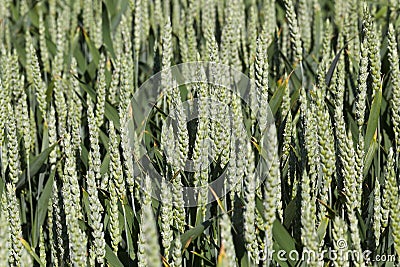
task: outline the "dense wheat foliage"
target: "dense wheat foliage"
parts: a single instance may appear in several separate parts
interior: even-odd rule
[[[0,266],[267,266],[400,266],[400,71],[398,45],[400,29],[399,2],[394,0],[380,1],[344,0],[74,0],[2,0],[0,7]],[[247,104],[231,91],[221,86],[199,82],[176,87],[168,71],[171,66],[195,61],[214,62],[227,65],[251,78],[256,86],[249,87]],[[168,89],[142,123],[143,131],[132,131],[131,117],[131,100],[144,82],[163,69],[161,86]],[[144,149],[147,160],[162,177],[157,185],[151,174],[137,172]],[[220,197],[206,185],[222,175],[228,192]],[[187,206],[184,191],[188,187],[196,187],[197,206]],[[257,164],[264,160],[269,164],[262,180],[257,179]],[[272,110],[275,127],[265,127]],[[168,123],[168,112],[175,113],[174,123]],[[193,171],[182,170],[190,161],[194,167]],[[257,107],[256,113],[247,106]],[[193,99],[199,99],[195,109]],[[197,119],[189,119],[196,112]],[[152,190],[159,193],[155,199]]]

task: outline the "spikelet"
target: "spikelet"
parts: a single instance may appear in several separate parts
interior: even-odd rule
[[[236,255],[232,236],[231,229],[231,221],[228,215],[226,213],[222,215],[222,217],[220,221],[221,235],[221,246],[220,253],[218,261],[224,266],[236,266]]]
[[[177,136],[177,142],[176,140],[178,151],[177,149],[178,154],[177,155],[179,163],[178,167],[181,169],[186,165],[187,156],[189,143],[189,139],[187,129],[187,117],[183,105],[181,98],[180,91],[178,87],[174,87],[172,93],[172,105],[174,113],[173,115],[175,120],[176,120],[177,126],[176,132]]]
[[[118,245],[121,241],[121,230],[119,227],[119,219],[118,202],[124,200],[126,194],[125,181],[123,175],[122,165],[120,158],[119,145],[120,141],[118,138],[116,130],[112,121],[110,121],[109,124],[110,140],[109,138],[110,160],[110,179],[108,183],[109,184],[110,200],[110,230],[112,238],[112,246],[115,253],[117,253],[118,249]]]
[[[315,121],[318,125],[318,138],[320,154],[322,166],[322,171],[324,175],[323,181],[325,185],[331,185],[332,177],[336,170],[335,165],[335,144],[333,131],[332,126],[330,119],[329,113],[326,106],[323,102],[322,97],[318,91],[317,94],[318,95],[317,99],[317,116],[315,116]]]
[[[15,185],[11,183],[7,183],[6,186],[7,207],[8,214],[7,216],[8,220],[9,234],[8,246],[9,250],[8,255],[9,255],[8,260],[10,266],[19,266],[21,263],[21,258],[23,247],[20,238],[22,238],[21,222],[20,215],[20,206],[17,199]]]
[[[52,42],[55,43],[56,41],[57,32],[56,27],[57,27],[56,20],[57,16],[56,15],[57,11],[56,7],[57,1],[55,0],[49,0],[49,10],[48,27],[49,35]]]
[[[108,190],[110,193],[110,220],[109,229],[111,238],[112,248],[115,254],[117,254],[118,250],[119,243],[120,243],[122,239],[121,236],[121,230],[119,226],[119,220],[118,201],[118,193],[117,188],[115,185],[115,181],[111,180],[110,180],[108,184]]]
[[[96,180],[96,175],[100,175],[93,171],[92,155],[93,151],[90,151],[89,156],[89,169],[87,173],[86,181],[87,185],[87,190],[89,201],[89,205],[91,212],[89,216],[89,225],[91,226],[93,239],[92,246],[93,246],[92,253],[94,258],[96,258],[98,263],[101,264],[104,262],[105,252],[105,243],[102,218],[103,208],[98,197],[98,194]]]
[[[64,260],[65,254],[65,249],[66,239],[63,233],[65,226],[63,226],[61,217],[63,212],[61,202],[59,196],[58,182],[54,179],[52,191],[52,195],[49,201],[48,212],[48,223],[51,223],[53,231],[52,231],[54,243],[52,247],[52,258],[57,267],[58,259],[60,259],[60,261]],[[50,145],[55,145],[57,141],[57,134],[55,112],[54,108],[51,104],[47,115],[49,142]],[[56,168],[56,164],[58,157],[59,147],[58,146],[50,152],[49,159],[50,167],[53,172]],[[52,217],[50,220],[50,216]]]
[[[221,43],[221,63],[225,65],[232,65],[236,69],[240,70],[242,68],[238,68],[237,63],[239,40],[238,36],[239,36],[240,27],[235,26],[237,19],[236,14],[237,16],[238,3],[233,4],[231,5],[227,5],[224,10],[225,18],[225,22],[222,30]],[[237,7],[234,6],[237,5]]]
[[[14,115],[16,119],[16,128],[17,134],[18,136],[29,135],[27,138],[29,138],[30,134],[28,133],[28,129],[30,129],[29,124],[29,116],[27,108],[27,99],[26,94],[24,89],[25,77],[24,75],[21,75],[18,79],[16,86],[13,90],[14,94],[15,93],[13,109]],[[28,127],[24,128],[25,125],[28,125]],[[24,144],[25,146],[25,141]]]
[[[260,132],[264,134],[268,120],[268,116],[267,109],[262,107],[268,102],[268,96],[269,86],[268,81],[269,67],[267,53],[267,40],[263,37],[266,33],[263,31],[259,38],[257,40],[256,50],[255,57],[255,81],[257,92],[257,107],[259,107],[258,113]]]
[[[18,62],[18,58],[16,50],[13,50],[11,54],[9,54],[9,59],[8,57],[9,62],[7,63],[6,67],[9,68],[9,73],[7,74],[9,78],[8,80],[7,78],[3,81],[7,81],[6,85],[7,83],[6,89],[8,90],[8,94],[11,96],[14,101],[17,100],[21,93],[21,89],[22,91],[24,89],[20,87],[20,74]]]
[[[239,96],[231,92],[231,110],[232,114],[230,119],[231,141],[231,151],[237,154],[232,158],[232,162],[235,158],[235,165],[233,169],[233,175],[232,180],[229,184],[233,185],[235,190],[231,190],[231,199],[233,202],[233,197],[235,192],[239,194],[242,190],[243,184],[243,179],[245,172],[246,164],[244,160],[246,156],[247,149],[243,149],[247,144],[246,136],[242,135],[243,127],[243,113],[241,109],[241,102]]]
[[[245,6],[243,2],[236,0],[234,0],[233,8],[232,13],[233,19],[231,27],[232,27],[233,38],[229,41],[231,41],[230,47],[231,45],[231,63],[232,67],[236,70],[242,70],[242,65],[239,54],[240,52],[240,38],[237,37],[241,34],[242,35],[242,39],[246,31],[245,26]]]
[[[57,134],[56,117],[55,110],[53,106],[54,105],[50,105],[48,114],[47,115],[48,129],[49,141],[49,145],[53,145],[56,144],[57,140]],[[49,155],[49,162],[52,166],[52,168],[54,168],[57,161],[57,151],[58,147],[55,148],[57,149],[52,150]]]
[[[338,146],[337,153],[339,156],[343,167],[341,171],[344,178],[343,182],[349,204],[348,209],[356,209],[360,212],[361,208],[362,185],[359,181],[356,171],[355,151],[351,134],[349,131],[349,136],[347,136],[343,112],[344,88],[344,71],[343,60],[339,63],[337,75],[335,93],[335,110],[334,114],[335,128]]]
[[[141,3],[141,41],[144,42],[147,40],[148,40],[150,27],[149,14],[149,1],[144,1],[142,0]]]
[[[386,195],[387,194],[388,203],[390,203],[390,210],[393,215],[393,217],[396,212],[395,205],[398,194],[400,189],[398,184],[396,180],[396,173],[394,165],[395,165],[394,152],[393,148],[390,148],[387,158],[387,161],[385,169],[385,178],[386,184],[385,182],[384,190],[388,192],[384,194]]]
[[[83,13],[86,15],[82,16],[83,22],[83,24],[85,27],[90,33],[91,35],[93,27],[95,26],[94,22],[94,18],[93,1],[97,1],[95,0],[90,0],[82,2],[83,4]]]
[[[31,43],[30,47],[30,51],[31,65],[28,67],[32,69],[31,70],[33,78],[33,88],[36,94],[36,97],[39,104],[39,108],[41,112],[43,117],[45,118],[46,110],[47,110],[46,93],[46,87],[43,81],[41,76],[40,69],[36,52],[36,51]]]
[[[63,136],[67,128],[67,115],[68,111],[66,103],[64,91],[65,91],[65,85],[63,81],[62,81],[60,77],[59,76],[55,82],[54,88],[54,92],[55,106],[58,119],[58,134],[60,137]]]
[[[177,267],[182,266],[182,248],[181,237],[179,233],[178,233],[175,238],[171,264],[169,265],[172,267]]]
[[[107,98],[110,103],[110,104],[115,105],[118,103],[118,98],[120,79],[121,73],[121,63],[119,59],[120,58],[116,58],[114,62],[114,69],[112,72],[111,84],[110,84],[107,96]]]
[[[187,14],[185,24],[185,29],[186,37],[188,52],[187,57],[188,55],[187,61],[190,62],[196,61],[196,56],[198,52],[197,50],[197,46],[196,33],[193,25],[194,21],[194,19],[192,16],[192,12],[196,12],[193,9],[193,3],[198,2],[193,0],[191,5],[189,5],[189,11],[188,9],[189,14]]]
[[[348,200],[346,203],[348,210],[352,210],[355,209],[360,210],[360,203],[358,202],[359,198],[358,193],[360,185],[358,183],[356,179],[355,168],[355,153],[353,145],[352,137],[351,132],[348,132],[348,135],[345,136],[343,142],[344,142],[343,149],[343,154],[342,158],[344,181],[343,180],[345,194]]]
[[[154,21],[154,30],[155,32],[159,32],[160,31],[164,24],[164,13],[163,15],[161,0],[155,0],[154,3],[154,13],[152,21]]]
[[[304,48],[305,52],[309,52],[311,47],[311,21],[312,17],[311,10],[311,1],[305,0],[300,0],[298,4],[298,17],[299,25],[301,33],[301,38]]]
[[[323,27],[324,32],[321,50],[322,57],[321,61],[318,66],[316,81],[317,87],[322,91],[322,95],[325,96],[326,92],[327,84],[326,86],[325,76],[327,71],[329,67],[329,60],[331,59],[331,55],[332,51],[331,52],[332,34],[332,26],[329,20],[326,20]]]
[[[281,206],[282,208],[281,197],[281,183],[279,167],[278,148],[278,140],[275,125],[267,127],[265,135],[266,141],[265,147],[261,148],[266,152],[266,158],[264,159],[269,166],[268,173],[261,173],[262,176],[267,175],[264,182],[263,203],[264,211],[263,218],[265,218],[265,222],[263,228],[265,232],[266,238],[266,246],[268,254],[272,253],[273,246],[272,233],[272,226],[275,220],[279,218],[275,215],[278,214],[281,218],[282,214]]]
[[[244,220],[244,236],[246,249],[251,261],[257,264],[259,259],[258,258],[258,246],[255,225],[256,205],[255,207],[256,185],[256,176],[254,172],[253,161],[254,157],[252,149],[251,144],[247,143],[245,159],[244,158],[245,164],[244,189],[244,197],[246,204],[243,214]]]
[[[93,37],[94,45],[95,43],[96,48],[100,48],[102,44],[103,39],[102,32],[102,6],[103,4],[101,0],[92,0],[93,5],[90,10],[93,10],[93,20],[91,21],[93,24],[91,28],[92,32],[91,33]],[[79,5],[75,4],[74,7],[75,7]]]
[[[168,262],[170,260],[170,254],[171,244],[173,240],[173,233],[172,229],[173,217],[173,213],[172,196],[169,185],[163,177],[161,187],[162,188],[161,197],[162,202],[160,215],[161,219],[161,231],[162,243],[164,250],[164,256]]]
[[[57,246],[58,244],[57,251],[58,249],[60,259],[67,260],[70,248],[68,246],[69,231],[65,223],[67,215],[65,211],[65,205],[69,206],[68,200],[69,202],[69,197],[64,197],[63,194],[64,194],[62,186],[60,191],[57,181],[55,179],[53,186],[53,198],[52,202],[53,204],[52,211],[55,215],[55,221],[57,237]]]
[[[180,180],[175,178],[172,182],[173,206],[174,207],[173,211],[173,215],[174,225],[178,230],[180,233],[184,233],[185,229],[186,221],[185,223],[186,213],[184,206],[183,192],[182,191],[183,186]]]
[[[397,199],[392,205],[394,213],[392,217],[391,216],[392,220],[391,225],[393,238],[394,242],[394,246],[398,256],[399,254],[400,256],[400,217],[398,213],[398,212],[400,209],[400,204],[399,195],[397,195]]]
[[[7,148],[7,153],[9,172],[9,178],[11,182],[15,185],[18,181],[21,173],[21,167],[19,149],[17,137],[16,125],[16,121],[14,115],[11,105],[9,103],[8,108],[8,112],[9,120],[6,126],[8,143]]]
[[[184,12],[180,5],[180,1],[178,0],[172,0],[172,18],[171,16],[172,23],[173,33],[177,35],[180,29],[181,21],[185,21],[183,20],[181,20],[181,13],[183,13]],[[164,3],[169,2],[169,0],[167,1],[163,1]]]
[[[66,52],[65,50],[67,42],[66,43],[66,38],[64,29],[66,24],[67,24],[65,20],[65,12],[57,11],[59,17],[55,23],[54,21],[54,25],[58,28],[55,29],[58,29],[54,32],[54,36],[55,38],[53,41],[56,45],[57,50],[54,59],[52,63],[52,75],[54,76],[58,76],[58,78],[62,78],[62,73],[64,66],[64,56]],[[55,13],[53,18],[55,18],[56,17]]]
[[[350,232],[351,242],[353,246],[352,249],[353,249],[359,253],[363,252],[362,251],[361,248],[361,244],[360,233],[358,227],[358,220],[354,209],[349,209],[348,207],[347,212],[347,216],[349,220],[350,228]],[[363,259],[358,257],[357,261],[354,262],[355,266],[363,266]],[[347,201],[346,204],[348,206]]]
[[[377,91],[381,90],[381,72],[380,74],[381,69],[380,48],[380,42],[378,38],[376,38],[376,32],[375,25],[372,21],[368,8],[365,3],[363,13],[364,11],[364,20],[363,22],[366,41],[366,45],[368,48],[369,67],[372,80],[372,90],[373,88],[372,95],[374,96]]]
[[[307,152],[307,159],[310,170],[310,175],[314,175],[314,174],[319,172],[320,166],[320,153],[318,145],[318,140],[319,138],[316,117],[315,115],[318,111],[315,104],[308,100],[304,88],[300,88],[300,107],[303,125],[304,139],[305,144],[304,145]],[[326,196],[325,194],[328,187],[327,183],[322,183],[322,188],[318,188],[318,190],[321,190],[321,196],[326,202]],[[315,184],[312,184],[311,187],[315,189]],[[321,119],[325,117],[320,116]]]
[[[172,31],[170,19],[168,16],[165,20],[165,25],[163,25],[162,38],[162,67],[164,70],[170,67],[171,65],[171,61],[173,56],[172,37]]]
[[[170,169],[172,176],[171,184],[172,184],[173,223],[174,227],[176,227],[179,232],[183,233],[185,228],[185,213],[183,195],[182,188],[183,188],[181,180],[177,171],[178,170],[177,166],[180,166],[179,155],[177,149],[177,145],[174,139],[174,134],[172,124],[170,124],[168,128],[167,123],[164,122],[161,135],[161,150],[163,150],[166,155],[166,162],[170,165]]]
[[[25,43],[26,41],[25,49],[26,61],[26,65],[28,66],[32,65],[32,60],[30,50],[31,45],[33,45],[32,42],[33,44],[32,38],[28,29],[26,29],[25,34]],[[29,83],[33,83],[33,78],[32,69],[27,67],[26,72],[27,79]]]
[[[381,230],[382,224],[381,226],[382,214],[381,193],[381,188],[379,180],[376,180],[374,189],[373,194],[373,214],[372,218],[373,222],[372,224],[374,237],[375,241],[375,247],[378,247],[380,243]]]
[[[195,167],[198,171],[194,176],[194,186],[200,187],[200,195],[199,197],[203,208],[206,201],[207,196],[206,189],[204,189],[208,182],[208,169],[208,156],[216,156],[210,153],[211,150],[209,136],[209,126],[210,110],[209,106],[208,99],[207,85],[201,84],[197,84],[198,98],[198,104],[199,116],[195,144],[193,152],[193,160]],[[219,136],[215,136],[213,139],[218,153],[223,151],[217,149],[222,149],[220,141]],[[216,126],[218,127],[218,123]]]
[[[110,140],[109,138],[110,160],[110,179],[114,184],[116,188],[119,199],[124,199],[126,194],[125,179],[124,179],[119,148],[120,143],[120,139],[118,137],[117,132],[112,121],[109,121],[109,132]]]
[[[264,7],[263,7],[265,11],[263,12],[264,16],[264,27],[265,33],[267,38],[271,36],[272,36],[275,31],[276,27],[276,10],[275,6],[276,2],[275,0],[268,0],[264,2]]]
[[[123,54],[121,57],[121,78],[119,112],[119,117],[122,118],[126,114],[132,95],[134,91],[134,71],[138,71],[137,70],[136,66],[134,67],[132,51],[132,44],[131,27],[130,16],[126,15],[127,16],[122,16],[121,26],[120,24],[121,30],[122,38],[124,45],[124,49]]]
[[[145,194],[143,198],[142,206],[140,227],[138,245],[138,267],[160,267],[161,263],[159,255],[160,255],[160,250],[158,242],[158,236],[155,217],[154,219],[153,209],[151,205],[151,198],[150,193],[152,189],[150,179],[148,175],[146,175],[145,182]]]
[[[74,4],[66,8],[69,8],[70,15],[68,16],[70,17],[69,22],[69,36],[76,36],[74,35],[78,32],[77,29],[79,26],[78,22],[79,18],[78,18],[80,14],[83,10],[83,3],[81,2],[75,2]],[[99,27],[100,29],[103,27]]]
[[[46,224],[48,231],[48,241],[50,245],[47,250],[50,250],[50,261],[54,263],[55,266],[58,266],[57,250],[57,244],[54,224],[55,214],[52,213],[53,202],[53,198],[54,197],[50,196],[47,209],[47,220]]]
[[[360,59],[360,40],[358,20],[356,15],[359,9],[360,2],[356,0],[347,1],[345,7],[347,7],[345,15],[345,20],[344,22],[346,26],[344,29],[346,41],[350,41],[349,46],[349,54],[354,60],[354,62],[358,62]],[[350,60],[350,64],[352,65],[352,60]]]
[[[0,143],[1,149],[0,153],[1,157],[1,166],[2,171],[1,172],[3,177],[5,174],[5,170],[7,166],[8,162],[7,156],[6,131],[6,123],[7,117],[8,111],[7,113],[8,106],[6,103],[7,99],[5,97],[5,90],[3,86],[1,78],[0,79]]]
[[[43,227],[40,228],[39,239],[39,251],[40,261],[46,266],[47,261],[46,258],[46,250],[44,236]]]
[[[6,195],[7,194],[3,193],[1,194],[0,211],[1,211],[0,216],[0,264],[6,266],[8,261],[8,257],[9,243],[8,241],[10,233],[9,234],[8,220],[7,199]]]
[[[347,237],[348,233],[348,228],[346,222],[342,219],[338,217],[335,217],[333,224],[334,228],[333,229],[334,249],[338,252],[338,256],[334,262],[334,266],[341,267],[341,266],[346,267],[348,267],[350,263],[348,257],[348,247],[347,249],[348,239]],[[345,246],[342,245],[344,244]]]
[[[217,155],[221,155],[221,165],[225,166],[229,160],[228,145],[230,135],[229,128],[229,120],[225,120],[228,115],[228,105],[230,100],[227,96],[227,89],[222,86],[217,85],[221,80],[220,74],[216,66],[209,75],[210,84],[200,84],[197,88],[200,120],[198,129],[202,129],[208,125],[209,129],[209,138],[211,139],[212,145],[209,152],[209,157],[213,158]],[[207,56],[205,56],[205,60],[213,62],[219,62],[220,60],[218,52],[218,45],[216,41],[214,31],[210,25],[206,33],[206,44]],[[212,108],[213,104],[219,107],[217,108]],[[200,138],[200,130],[199,132],[198,138]],[[195,150],[197,154],[199,151]]]
[[[323,36],[321,33],[324,31],[324,25],[323,14],[321,6],[320,1],[316,0],[312,0],[311,2],[312,6],[312,13],[313,11],[312,18],[312,37],[314,41],[314,47],[319,47],[320,44],[322,44]]]
[[[122,159],[123,169],[123,174],[126,179],[126,184],[131,195],[133,200],[133,194],[138,194],[138,190],[140,189],[140,184],[134,175],[134,162],[140,161],[140,152],[139,141],[136,135],[136,132],[130,133],[128,127],[129,121],[125,116],[121,122],[121,141],[122,153],[123,161]],[[132,152],[131,146],[135,147]]]
[[[300,30],[298,24],[297,18],[292,0],[284,0],[284,2],[286,10],[286,17],[288,21],[289,26],[290,38],[290,42],[294,50],[295,55],[294,56],[294,62],[297,63],[303,60],[302,51],[302,44]]]
[[[368,49],[366,46],[366,40],[361,44],[360,67],[358,79],[357,98],[355,104],[355,116],[357,121],[359,133],[358,136],[358,142],[356,152],[356,158],[357,166],[356,164],[357,176],[357,180],[358,184],[361,184],[364,177],[364,159],[365,155],[364,146],[364,140],[363,127],[365,123],[365,115],[366,105],[367,89],[368,67]]]
[[[258,14],[255,9],[255,5],[251,5],[249,8],[248,14],[247,29],[247,36],[245,44],[244,42],[245,47],[249,47],[248,57],[247,60],[247,64],[245,65],[253,66],[255,59],[257,42],[256,44],[257,34]],[[252,76],[252,72],[250,72],[251,74]]]
[[[234,206],[235,196],[236,190],[237,192],[237,187],[241,186],[238,172],[237,171],[237,154],[236,140],[232,139],[229,144],[230,152],[230,159],[227,168],[227,172],[226,170],[227,175],[225,181],[225,189],[229,188],[230,190],[229,198],[231,203],[230,203],[232,207]]]
[[[134,39],[133,37],[134,43],[134,55],[136,63],[136,67],[139,59],[139,55],[141,43],[141,33],[143,25],[143,16],[142,18],[143,9],[142,11],[143,6],[141,2],[144,0],[135,0],[135,7],[134,26]]]
[[[168,124],[164,122],[162,127],[161,136],[161,141],[160,148],[164,153],[166,157],[166,163],[172,166],[171,168],[173,172],[175,166],[179,166],[177,165],[179,164],[174,156],[176,152],[176,145],[174,141],[173,127],[172,124]]]
[[[205,0],[205,1],[201,3],[201,11],[202,9],[201,18],[201,22],[202,32],[204,33],[206,40],[207,43],[209,40],[207,37],[207,33],[210,32],[215,32],[216,24],[216,1],[214,0]]]
[[[294,129],[293,122],[293,118],[291,109],[290,98],[290,92],[287,79],[285,82],[285,90],[282,102],[282,117],[284,121],[283,143],[282,148],[282,154],[280,162],[282,166],[288,165],[287,174],[287,179],[289,187],[292,187],[292,198],[294,198],[296,190],[293,185],[294,181],[292,180],[295,178],[291,173],[294,167],[290,160],[291,152],[291,148],[294,134],[293,133]],[[284,177],[281,178],[285,179]]]
[[[171,15],[170,4],[170,0],[164,0],[163,3],[163,14],[167,17],[169,17]],[[187,1],[183,2],[187,5]]]
[[[170,21],[167,17],[165,25],[162,32],[162,61],[161,84],[165,88],[166,92],[164,98],[164,102],[163,104],[165,109],[172,104],[173,93],[172,82],[172,75],[170,71],[171,61],[173,55],[172,46],[172,31]]]
[[[398,52],[397,48],[396,33],[394,28],[392,24],[389,24],[388,41],[389,59],[391,72],[391,76],[392,90],[393,94],[391,102],[391,108],[392,120],[394,128],[396,149],[396,153],[400,155],[400,94],[400,73]]]
[[[392,229],[392,234],[394,241],[394,246],[396,251],[399,256],[400,254],[400,218],[399,214],[400,202],[400,194],[399,196],[400,188],[398,183],[396,180],[396,175],[394,153],[392,147],[389,151],[385,171],[385,180],[386,182],[384,186],[384,199],[387,199],[386,203],[389,202],[390,214],[390,225]],[[385,200],[383,203],[385,204]]]
[[[82,109],[83,109],[82,104],[79,97],[79,83],[77,79],[71,76],[69,83],[69,88],[70,95],[67,100],[68,106],[73,107],[69,109],[68,114],[67,122],[68,126],[71,130],[71,135],[73,148],[74,152],[77,152],[78,156],[81,154],[81,132],[80,134],[81,129]],[[71,66],[71,71],[70,71],[72,75],[77,76],[77,64],[75,59],[72,59]]]
[[[65,133],[64,145],[66,161],[64,167],[64,174],[62,178],[63,185],[62,188],[62,193],[64,205],[64,209],[66,213],[66,221],[68,232],[69,241],[70,259],[72,263],[77,266],[84,266],[86,263],[86,250],[87,238],[85,232],[80,228],[78,219],[83,218],[81,205],[80,202],[80,190],[78,182],[78,177],[74,160],[74,156],[72,153],[71,140],[70,133]]]
[[[302,236],[301,234],[303,244],[306,251],[318,252],[319,250],[318,238],[317,233],[315,227],[315,214],[316,210],[315,197],[311,192],[311,180],[316,180],[316,175],[314,174],[310,177],[305,171],[302,176],[301,187],[301,214],[302,212],[301,221],[302,226],[301,230]],[[310,253],[310,258],[307,258],[307,263],[311,266],[320,266],[318,263],[318,259],[313,257],[315,256]]]
[[[180,57],[182,62],[184,63],[189,61],[189,56],[187,40],[186,39],[185,24],[181,24],[178,28],[178,38]],[[185,10],[182,10],[181,13],[180,20],[182,21],[186,21],[186,17]]]
[[[106,97],[106,90],[105,71],[106,59],[103,53],[101,55],[99,63],[99,67],[96,85],[96,94],[97,92],[96,101],[96,108],[95,113],[97,126],[99,129],[102,125],[104,120],[105,105]]]
[[[108,185],[106,183],[102,183],[100,175],[101,157],[100,153],[99,138],[99,129],[98,129],[93,110],[93,106],[92,102],[90,98],[88,98],[87,105],[87,117],[89,132],[89,139],[91,147],[91,150],[90,154],[92,166],[93,170],[96,174],[97,185],[101,187],[102,189],[106,189]]]

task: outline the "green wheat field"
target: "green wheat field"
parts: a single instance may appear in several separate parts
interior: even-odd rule
[[[399,1],[323,0],[2,0],[0,7],[0,266],[169,266],[174,267],[221,266],[400,266],[400,70],[398,44],[400,30]],[[154,105],[150,114],[142,120],[142,131],[137,131],[131,120],[137,116],[130,101],[150,77],[175,65],[190,62],[213,62],[227,66],[249,77],[256,86],[249,87],[250,104],[259,108],[256,115],[237,94],[221,86],[201,82],[173,87]],[[207,185],[222,176],[230,191],[220,196]],[[162,179],[157,180],[140,167],[143,153]],[[199,205],[186,206],[184,188],[202,188],[194,191]],[[196,118],[189,120],[187,110],[194,99],[200,99]],[[257,179],[257,166],[262,161],[269,163],[262,180]],[[188,171],[180,168],[190,161],[203,166],[201,170]],[[206,101],[211,97],[228,108],[218,109]],[[167,123],[168,113],[174,109],[177,115],[172,123]],[[273,127],[265,127],[268,115],[273,114]]]

